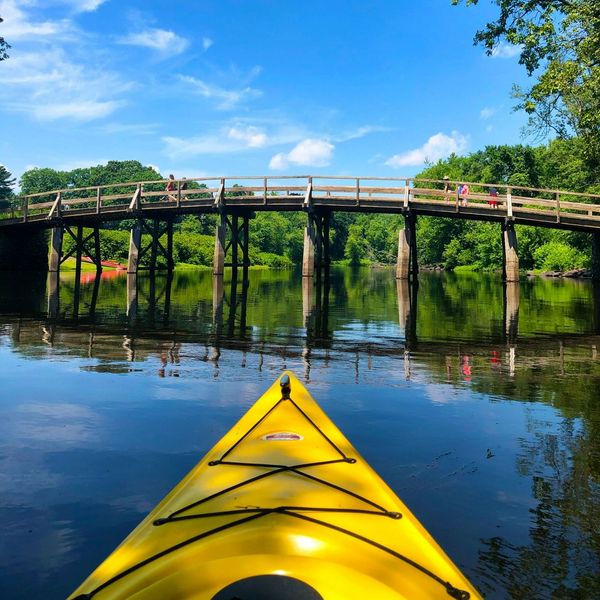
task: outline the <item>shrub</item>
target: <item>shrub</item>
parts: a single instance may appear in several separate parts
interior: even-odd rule
[[[562,271],[574,268],[587,266],[588,259],[582,252],[563,242],[552,241],[544,244],[535,249],[533,253],[535,268],[546,270],[558,270]]]

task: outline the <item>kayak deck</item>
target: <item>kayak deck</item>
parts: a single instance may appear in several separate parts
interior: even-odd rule
[[[386,485],[314,401],[301,383],[287,371],[69,598],[214,599],[236,598],[363,599],[367,596],[378,599],[423,598],[480,598],[477,592],[393,491]]]

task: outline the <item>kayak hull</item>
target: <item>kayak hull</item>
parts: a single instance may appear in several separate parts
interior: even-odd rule
[[[479,594],[394,492],[386,485],[314,401],[302,384],[288,371],[281,378],[290,384],[282,387],[278,379],[262,397],[69,598],[212,599],[240,597],[235,588],[262,590],[256,597],[285,599],[284,592],[288,587],[293,597],[350,600],[369,597],[385,600],[409,598],[479,598]]]

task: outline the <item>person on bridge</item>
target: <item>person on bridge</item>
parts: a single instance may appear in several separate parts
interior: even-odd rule
[[[469,185],[465,183],[459,186],[459,197],[461,201],[462,206],[467,206],[468,202],[468,198],[470,191]]]
[[[498,208],[498,192],[496,188],[492,186],[489,190],[489,194],[490,198],[487,203],[493,208]]]
[[[444,187],[443,189],[446,201],[450,201],[450,195],[452,191],[451,186],[449,179],[449,176],[445,175],[443,178],[444,183]]]
[[[169,179],[165,188],[167,192],[172,192],[175,190],[175,186],[174,175],[170,173],[169,178]],[[176,201],[176,199],[172,194],[168,194],[168,196],[167,196],[169,200]]]

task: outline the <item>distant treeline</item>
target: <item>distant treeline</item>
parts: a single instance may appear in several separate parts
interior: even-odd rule
[[[582,145],[577,138],[567,140],[555,140],[544,146],[488,146],[484,150],[462,157],[454,155],[429,166],[416,177],[441,180],[445,176],[456,181],[461,180],[600,193],[598,179],[584,160]],[[419,259],[422,264],[440,264],[449,269],[464,265],[481,271],[501,268],[502,252],[500,231],[497,224],[433,217],[419,217],[418,234]],[[401,215],[367,215],[336,212],[331,218],[331,260],[355,264],[393,264],[396,258],[398,231],[404,224]],[[591,242],[588,234],[522,226],[518,226],[520,265],[524,269],[559,270],[589,266],[591,258]],[[306,215],[298,212],[282,213],[258,213],[251,223],[250,257],[253,264],[280,267],[292,266],[301,262]],[[92,186],[132,181],[165,179],[161,174],[137,161],[109,161],[107,165],[77,169],[67,172],[44,168],[33,169],[24,173],[20,181],[21,193],[33,193],[62,188]],[[188,216],[179,219],[175,225],[174,248],[176,262],[208,266],[212,263],[216,215]],[[128,231],[132,225],[131,221],[108,223],[101,235],[103,258],[126,261],[128,249]],[[191,181],[189,187],[202,187]]]

